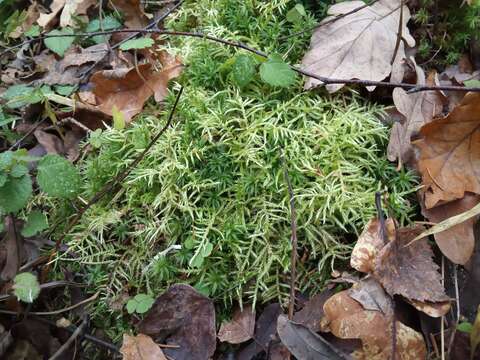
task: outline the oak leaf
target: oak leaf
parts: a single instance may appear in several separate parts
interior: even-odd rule
[[[123,356],[123,360],[167,360],[160,347],[149,336],[142,334],[135,336],[131,336],[127,334],[123,334],[123,343],[120,352]]]
[[[417,161],[425,191],[425,205],[428,210],[442,202],[447,202],[463,198],[466,192],[480,194],[480,93],[468,93],[457,107],[445,117],[431,122],[423,126],[420,131],[421,138],[413,143],[418,148],[419,152]]]
[[[330,331],[336,336],[343,339],[361,339],[363,346],[362,358],[376,360],[387,359],[391,357],[392,345],[392,324],[393,316],[387,316],[378,311],[364,309],[360,304],[349,296],[346,290],[333,295],[324,305],[325,318],[323,320],[325,327],[324,329]],[[408,327],[399,321],[395,321],[396,333],[396,346],[395,350],[399,359],[424,359],[426,356],[426,347],[421,334]]]
[[[442,252],[448,259],[457,264],[465,265],[469,260],[473,253],[475,244],[474,227],[477,217],[473,217],[461,223],[441,232],[434,234],[435,241]],[[462,199],[457,200],[428,209],[423,209],[423,214],[430,222],[438,223],[451,217],[465,212],[471,209],[480,202],[480,196],[470,193],[466,193]]]
[[[255,313],[251,305],[250,305],[243,308],[243,312],[239,307],[234,313],[231,321],[222,323],[220,329],[218,333],[218,337],[221,342],[228,342],[232,344],[239,344],[246,341],[251,339],[253,336],[255,328]]]
[[[109,4],[113,9],[118,11],[122,14],[124,19],[124,23],[127,28],[138,29],[145,27],[147,23],[147,19],[143,11],[141,4],[141,0],[110,0]]]
[[[67,0],[53,0],[50,5],[50,13],[41,13],[37,19],[37,23],[46,30],[49,30],[54,24],[57,17],[62,10],[65,5],[66,1]]]
[[[326,18],[314,32],[311,40],[310,49],[305,55],[302,61],[303,69],[324,77],[348,79],[383,80],[392,72],[392,60],[395,54],[397,41],[402,2],[398,0],[380,0],[367,7],[363,1],[347,1],[331,6],[328,11],[330,17]],[[409,9],[403,5],[402,39],[397,50],[396,58],[405,58],[405,44],[414,47],[415,41],[406,26],[410,18]],[[323,84],[319,80],[312,78],[307,78],[304,88],[308,89]],[[327,91],[332,92],[339,90],[344,84],[332,84],[327,86]],[[345,15],[362,6],[361,10]],[[333,21],[334,16],[343,16]],[[369,91],[374,89],[370,86]]]
[[[129,122],[131,118],[142,111],[145,102],[153,95],[156,101],[161,102],[167,93],[167,87],[169,80],[179,76],[182,70],[182,64],[177,57],[175,60],[168,63],[160,71],[156,71],[151,63],[142,64],[137,67],[100,71],[93,74],[90,80],[93,85],[93,90],[99,110],[111,116],[113,115],[113,108],[116,107],[124,116],[126,121]]]
[[[413,154],[413,148],[411,142],[412,137],[417,135],[422,126],[430,121],[436,116],[442,113],[443,105],[443,97],[438,91],[428,91],[413,93],[409,93],[403,89],[399,88],[395,88],[393,92],[393,101],[398,110],[404,117],[404,121],[394,123],[391,132],[390,139],[387,150],[387,156],[390,161],[394,161],[398,159],[399,164],[404,164],[409,162]],[[417,79],[417,85],[425,85],[425,73],[416,65]],[[427,85],[435,85],[435,74],[431,73],[426,82]]]

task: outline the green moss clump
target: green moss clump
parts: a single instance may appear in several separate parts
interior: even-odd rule
[[[378,119],[381,107],[364,104],[355,96],[332,97],[313,92],[303,93],[301,79],[291,89],[276,89],[263,84],[258,76],[242,89],[233,84],[227,64],[237,54],[236,50],[196,39],[177,38],[170,45],[170,50],[182,55],[187,67],[180,81],[186,87],[173,123],[148,154],[126,179],[120,192],[91,208],[68,237],[68,245],[75,258],[64,255],[59,260],[81,264],[89,270],[88,281],[92,287],[100,288],[104,297],[111,299],[126,289],[133,293],[158,294],[173,283],[187,282],[227,307],[234,300],[261,302],[272,300],[284,301],[288,297],[291,244],[289,199],[281,158],[283,152],[294,191],[298,219],[299,263],[299,290],[314,292],[322,287],[335,260],[347,260],[352,247],[348,237],[359,232],[367,221],[375,215],[374,194],[380,190],[388,191],[391,211],[401,220],[407,219],[413,210],[406,197],[412,192],[413,175],[407,172],[398,172],[386,161],[385,153],[388,131]],[[284,22],[284,15],[296,2],[284,0],[267,2],[222,0],[216,1],[203,0],[186,4],[168,26],[182,29],[194,26],[203,31],[223,37],[240,39],[260,48],[287,54],[290,62],[297,62],[309,39],[298,37],[278,44],[277,37],[299,30]],[[120,131],[114,129],[92,134],[90,141],[97,149],[80,163],[84,180],[83,198],[89,198],[128,165],[162,126],[175,97],[171,93],[162,112],[153,103],[129,128]],[[103,305],[96,308],[103,317],[107,307]]]

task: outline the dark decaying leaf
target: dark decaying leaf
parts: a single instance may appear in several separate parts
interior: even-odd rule
[[[239,308],[234,312],[233,317],[231,321],[222,323],[222,324],[218,333],[218,337],[221,342],[228,342],[232,344],[239,344],[248,340],[252,338],[254,332],[255,326],[255,312],[250,305],[243,307],[243,311]]]
[[[295,357],[299,360],[319,360],[323,359],[327,360],[344,360],[349,358],[338,350],[333,348],[326,340],[306,327],[291,321],[284,315],[279,315],[277,323],[277,328],[278,334],[282,342]]]
[[[474,249],[475,243],[474,231],[473,227],[477,219],[473,217],[444,231],[435,234],[434,237],[437,244],[441,251],[448,259],[457,264],[465,265],[472,255]],[[422,213],[430,222],[438,223],[451,217],[462,213],[472,208],[480,202],[480,196],[472,193],[466,193],[462,199],[453,201],[430,209],[423,208]]]
[[[174,345],[179,347],[165,349],[164,354],[168,357],[178,360],[191,360],[194,353],[196,360],[207,360],[214,354],[216,343],[215,310],[212,300],[198,293],[193,287],[183,284],[177,284],[172,286],[164,293],[158,297],[152,307],[138,326],[139,332],[150,336],[158,342],[169,345]]]
[[[236,355],[236,359],[241,360],[250,360],[259,353],[267,350],[270,342],[275,339],[278,316],[283,313],[281,306],[277,303],[266,306],[256,323],[255,327],[254,338],[255,340],[239,351]]]
[[[123,356],[123,360],[167,360],[161,349],[152,339],[152,338],[143,334],[139,334],[136,336],[131,336],[127,334],[123,334],[123,342],[120,351]]]
[[[386,316],[390,316],[393,312],[392,300],[387,295],[384,290],[381,286],[376,280],[372,278],[368,278],[360,281],[351,288],[348,291],[349,296],[360,303],[364,309],[369,310],[374,310],[380,312]]]
[[[6,231],[3,239],[1,243],[1,246],[6,249],[6,258],[4,266],[1,271],[0,276],[1,280],[7,281],[12,279],[16,275],[21,264],[22,259],[21,258],[23,250],[23,241],[20,236],[19,232],[18,224],[13,224],[13,217],[9,216],[5,220],[5,227]]]
[[[321,293],[317,294],[310,299],[301,310],[295,313],[293,319],[294,322],[305,326],[311,330],[317,332],[321,330],[320,322],[324,314],[323,311],[323,306],[326,300],[334,294],[333,290],[327,288],[323,291]]]
[[[112,0],[108,3],[113,9],[120,12],[125,20],[124,23],[126,27],[136,29],[143,28],[147,23],[147,19],[142,9],[141,4],[141,0]]]
[[[428,243],[427,239],[422,239],[406,246],[425,229],[421,226],[415,226],[417,227],[397,229],[396,241],[390,241],[378,254],[376,259],[374,275],[380,282],[387,292],[392,296],[396,294],[401,295],[409,299],[421,301],[441,302],[450,300],[445,294],[437,264],[433,261],[433,251]]]

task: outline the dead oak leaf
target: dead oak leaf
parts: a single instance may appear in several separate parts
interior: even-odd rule
[[[177,59],[175,63],[168,67],[164,67],[161,71],[156,71],[150,63],[142,64],[137,67],[122,69],[100,71],[93,74],[90,80],[93,85],[93,90],[99,110],[111,116],[113,108],[116,107],[124,116],[128,123],[134,116],[142,111],[145,102],[153,95],[156,101],[159,102],[166,96],[168,83],[172,79],[180,75],[182,68],[181,62]]]
[[[255,328],[255,313],[251,305],[250,305],[243,308],[243,312],[239,307],[234,313],[231,321],[222,323],[220,329],[218,333],[218,337],[221,342],[228,342],[232,344],[239,344],[251,339],[253,336]]]
[[[428,210],[442,201],[447,202],[463,198],[465,192],[480,194],[480,93],[468,93],[457,107],[445,117],[431,122],[423,126],[420,131],[421,138],[413,143],[419,150],[417,161],[425,191],[425,205]]]
[[[361,358],[373,360],[381,360],[390,358],[392,349],[392,324],[393,316],[385,316],[380,311],[366,310],[360,304],[349,296],[346,290],[333,295],[325,304],[324,309],[325,316],[323,320],[324,330],[330,331],[336,336],[342,339],[361,339],[363,347],[362,352],[356,354]],[[396,344],[395,351],[399,358],[405,360],[424,359],[426,356],[426,347],[422,335],[398,321],[396,321]]]
[[[123,334],[123,343],[120,352],[123,356],[123,360],[167,360],[160,347],[149,336],[142,334],[135,336],[131,336],[127,334]]]
[[[433,252],[426,239],[418,240],[407,246],[410,242],[425,229],[421,226],[417,226],[410,228],[402,228],[397,230],[395,240],[391,241],[378,252],[375,262],[375,267],[373,275],[382,285],[388,294],[392,296],[396,294],[401,295],[407,299],[420,301],[439,302],[447,301],[450,299],[445,295],[437,265],[433,260]]]
[[[392,70],[391,62],[395,53],[402,2],[398,0],[380,0],[367,7],[363,1],[348,1],[333,5],[329,8],[328,13],[331,17],[326,18],[314,32],[311,40],[310,49],[305,55],[302,61],[303,70],[309,71],[321,76],[333,78],[374,80],[379,81],[385,79]],[[405,58],[404,43],[409,46],[414,46],[415,42],[407,27],[410,16],[409,9],[403,5],[402,39],[401,44],[397,52],[397,58]],[[304,88],[308,89],[323,84],[319,80],[312,78],[307,78]],[[339,90],[344,84],[332,84],[327,86],[327,91],[332,92]],[[362,6],[362,9],[351,14],[346,14]],[[334,16],[344,16],[335,20],[331,21]],[[370,86],[369,91],[374,89]]]
[[[45,29],[43,30],[48,30],[52,28],[56,19],[60,12],[63,8],[65,6],[66,0],[53,0],[51,4],[50,5],[50,13],[41,13],[38,18],[37,21],[38,25],[39,25]]]
[[[67,0],[60,16],[60,26],[62,27],[71,26],[75,26],[75,23],[73,19],[73,16],[85,15],[88,9],[94,5],[97,4],[97,0]]]
[[[127,28],[138,29],[145,27],[147,23],[147,19],[143,11],[141,4],[141,0],[112,0],[108,3],[113,9],[119,11],[123,16],[124,20],[124,24]]]
[[[393,92],[393,101],[398,110],[404,117],[404,121],[394,123],[391,132],[390,139],[387,150],[387,156],[390,161],[394,161],[398,159],[399,164],[404,164],[409,162],[413,155],[413,148],[411,142],[412,137],[417,135],[422,126],[430,121],[441,113],[443,108],[443,96],[438,91],[429,91],[413,93],[410,94],[402,88],[395,88]],[[425,75],[422,69],[417,67],[417,84],[421,85],[425,85]],[[435,74],[431,73],[426,82],[427,85],[435,85]]]

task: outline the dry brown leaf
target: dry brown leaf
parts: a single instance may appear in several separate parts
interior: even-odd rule
[[[145,27],[147,23],[147,19],[143,11],[141,4],[141,0],[110,0],[109,4],[113,9],[119,11],[122,15],[124,19],[124,24],[127,28],[138,29]]]
[[[234,312],[233,317],[231,321],[222,323],[218,333],[218,337],[221,342],[228,342],[232,344],[239,344],[251,339],[253,337],[255,326],[255,313],[251,305],[249,305],[245,307],[244,306],[243,311],[239,308]]]
[[[413,143],[419,150],[417,161],[425,191],[425,205],[427,209],[437,206],[439,202],[447,202],[463,198],[466,191],[480,194],[480,93],[468,93],[457,107],[446,117],[433,121],[423,126],[420,132],[421,138]]]
[[[354,78],[379,81],[384,79],[393,71],[391,62],[394,55],[398,34],[401,0],[381,0],[356,12],[319,27],[314,32],[311,40],[310,49],[305,55],[302,61],[303,69],[324,77],[350,79]],[[408,7],[403,6],[402,40],[396,56],[400,58],[405,58],[404,41],[409,46],[415,46],[415,41],[408,30],[407,23],[411,17]],[[333,5],[329,8],[328,13],[331,17],[326,18],[323,22],[331,21],[332,17],[345,14],[366,4],[361,1],[347,1]],[[307,78],[305,85],[306,90],[321,84],[319,80]],[[344,84],[332,84],[327,86],[327,90],[331,92],[339,90]],[[373,90],[374,86],[367,89]]]
[[[314,332],[320,331],[320,322],[323,315],[323,306],[326,300],[334,294],[334,291],[328,288],[327,288],[321,292],[322,293],[317,294],[310,299],[308,301],[302,309],[294,314],[293,321],[294,321],[305,326]]]
[[[350,297],[361,304],[365,310],[372,310],[380,312],[387,317],[393,315],[393,306],[391,298],[388,297],[381,285],[377,281],[371,277],[360,281],[347,290]]]
[[[73,16],[85,15],[88,9],[97,3],[97,0],[67,0],[60,16],[60,26],[63,27],[70,26],[74,26],[75,24],[72,17]]]
[[[66,0],[53,0],[51,4],[50,5],[50,13],[44,14],[46,13],[41,13],[38,19],[37,18],[37,23],[46,30],[50,30],[53,25],[57,17],[57,16],[63,8],[65,6]]]
[[[436,243],[442,252],[448,259],[457,264],[465,265],[471,257],[473,253],[475,244],[474,227],[477,216],[434,235]],[[480,196],[466,192],[462,199],[453,201],[430,209],[423,209],[423,214],[430,222],[438,223],[446,219],[464,212],[471,209],[480,202]]]
[[[393,101],[398,110],[404,117],[404,121],[394,123],[391,132],[390,139],[387,150],[388,160],[393,161],[398,160],[399,164],[404,164],[409,162],[413,154],[413,148],[411,144],[412,137],[417,135],[420,128],[442,112],[444,99],[440,92],[434,91],[428,91],[413,93],[410,94],[402,88],[395,88],[393,92]],[[422,69],[417,66],[417,84],[421,85],[425,85],[425,75]],[[431,72],[426,83],[428,85],[435,85],[435,74]]]
[[[446,315],[450,310],[451,306],[450,301],[440,302],[434,303],[426,302],[422,302],[414,300],[406,300],[418,310],[426,314],[431,317],[437,318]]]
[[[401,295],[408,299],[421,301],[440,302],[447,301],[450,299],[445,295],[438,270],[438,265],[433,262],[433,253],[426,239],[422,239],[406,246],[413,239],[422,232],[424,228],[420,225],[415,227],[398,229],[396,235],[396,239],[384,246],[377,256],[375,263],[374,277],[380,282],[388,294],[392,296],[396,294]]]
[[[366,310],[356,301],[349,296],[347,291],[341,291],[333,296],[325,303],[324,308],[325,315],[324,322],[325,326],[336,336],[343,339],[361,339],[363,346],[363,353],[358,355],[365,359],[374,360],[382,360],[390,358],[392,349],[392,321],[393,317],[388,317],[377,311]],[[402,323],[396,320],[396,353],[399,359],[408,360],[424,359],[426,356],[426,347],[421,334],[406,326]]]
[[[106,114],[112,115],[112,110],[114,106],[123,113],[126,121],[129,122],[131,118],[142,111],[145,102],[154,94],[156,102],[160,101],[166,96],[168,81],[180,75],[182,68],[182,64],[177,58],[174,64],[164,68],[160,71],[154,71],[152,64],[143,64],[133,68],[100,71],[93,74],[90,80],[94,87],[93,89],[99,109]]]
[[[131,336],[127,334],[123,334],[123,343],[120,352],[123,356],[123,360],[167,360],[160,347],[149,336],[142,334],[135,336]]]
[[[375,267],[375,260],[379,251],[382,249],[385,244],[385,240],[381,237],[381,231],[380,222],[377,218],[369,221],[360,235],[351,255],[350,265],[358,271],[365,273],[372,273]],[[394,235],[395,228],[393,219],[386,219],[387,239],[393,239],[395,234]]]

